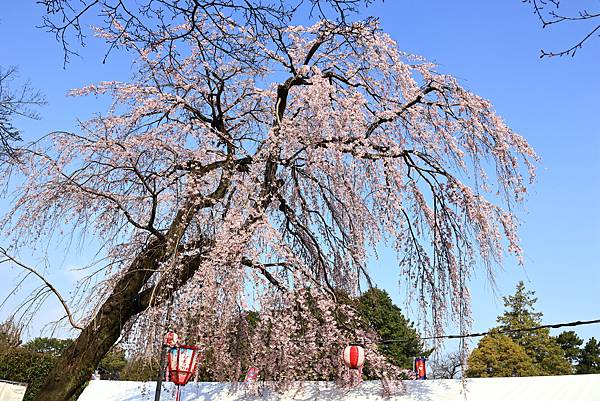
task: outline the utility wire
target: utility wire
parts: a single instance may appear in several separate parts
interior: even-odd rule
[[[490,334],[502,334],[522,332],[528,332],[548,328],[553,328],[570,327],[594,324],[600,324],[600,319],[594,319],[596,320],[579,321],[551,324],[515,329],[494,329],[484,332],[462,334],[464,335],[456,334],[425,337],[420,337],[421,340],[448,339],[460,339],[477,337],[481,337]],[[401,339],[395,339],[375,341],[368,341],[372,344],[393,343],[413,341],[413,339],[407,339],[403,338]],[[304,339],[299,338],[297,339],[288,339],[289,342],[304,342]],[[362,341],[358,340],[354,342],[359,345],[364,343]],[[220,336],[210,337],[213,338],[224,338]]]
[[[580,321],[575,321],[571,322],[542,325],[538,326],[515,329],[494,329],[486,332],[462,334],[446,335],[426,337],[421,337],[422,340],[447,339],[457,339],[479,337],[495,333],[502,334],[533,331],[548,328],[553,328],[570,327],[600,323],[600,319],[594,319],[596,320]],[[377,343],[384,343],[403,342],[408,340],[402,339],[395,339],[391,340],[383,340]]]

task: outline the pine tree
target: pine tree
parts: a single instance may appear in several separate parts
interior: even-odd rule
[[[572,369],[565,355],[555,338],[551,337],[549,329],[540,329],[536,330],[506,333],[513,341],[522,347],[531,359],[537,370],[537,375],[559,375],[572,373]],[[521,280],[517,285],[515,294],[503,298],[506,311],[496,320],[500,323],[499,330],[514,330],[530,328],[541,325],[543,313],[535,311],[534,305],[537,300],[534,296],[535,292],[526,290],[524,284]]]
[[[394,304],[387,292],[376,288],[372,288],[360,296],[357,300],[357,309],[360,315],[365,321],[365,323],[376,331],[380,337],[382,341],[391,341],[381,343],[380,350],[390,363],[399,367],[406,368],[412,368],[413,357],[427,355],[431,353],[424,350],[423,343],[413,325],[402,313],[400,308]]]
[[[582,351],[580,359],[576,369],[576,374],[589,374],[600,373],[600,343],[593,337],[588,340],[588,341]]]
[[[583,344],[583,340],[573,331],[564,331],[557,336],[556,340],[559,345],[563,350],[567,359],[570,363],[573,369],[574,370],[580,359],[582,350],[581,349],[581,345]]]

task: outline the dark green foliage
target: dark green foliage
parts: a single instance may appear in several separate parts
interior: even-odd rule
[[[564,352],[565,356],[572,366],[575,366],[578,362],[580,358],[581,354],[581,345],[583,344],[583,340],[578,337],[574,331],[564,331],[557,336],[556,340],[559,345]]]
[[[374,329],[383,341],[388,341],[392,340],[394,342],[381,343],[379,348],[383,355],[385,355],[389,362],[397,366],[408,369],[412,368],[413,361],[413,357],[420,356],[427,356],[431,353],[424,350],[422,342],[412,323],[404,317],[400,308],[393,303],[387,292],[373,287],[358,298],[356,308],[360,315],[365,321],[367,325]]]
[[[97,369],[100,374],[102,379],[111,380],[116,380],[120,379],[120,374],[122,370],[126,367],[127,363],[124,350],[118,346],[116,346],[109,351],[102,359]]]
[[[550,329],[538,329],[539,330],[506,333],[512,340],[523,348],[536,367],[538,375],[559,375],[572,373],[572,369],[563,351],[554,337],[550,337]],[[517,285],[515,294],[504,298],[505,312],[496,320],[500,323],[499,330],[511,330],[535,327],[541,325],[542,312],[535,312],[534,304],[538,300],[534,296],[534,291],[527,291],[522,280]]]
[[[594,337],[590,338],[581,352],[579,362],[576,368],[576,373],[581,374],[596,374],[600,373],[600,344]]]
[[[134,359],[127,362],[127,363],[120,373],[120,380],[133,381],[153,381],[157,379],[159,368],[159,363],[158,359],[149,360],[139,359]]]
[[[7,349],[0,349],[0,379],[25,383],[29,384],[23,401],[29,401],[35,398],[54,364],[56,359],[54,356],[46,354],[33,352],[21,347]]]
[[[63,339],[42,337],[38,337],[28,342],[23,347],[34,352],[42,353],[58,357],[73,343],[73,339]]]
[[[15,346],[16,336],[12,326],[6,322],[0,325],[0,379],[24,383],[28,384],[27,390],[24,401],[34,400],[51,370],[61,354],[73,343],[73,339],[41,338],[36,338],[21,346]],[[124,351],[119,348],[113,348],[102,360],[98,369],[105,379],[118,379],[121,371],[125,368],[126,362]]]

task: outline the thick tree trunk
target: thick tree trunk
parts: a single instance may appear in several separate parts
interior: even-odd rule
[[[134,261],[115,287],[94,318],[86,327],[75,341],[60,358],[51,372],[35,401],[67,401],[77,393],[89,379],[101,360],[118,339],[124,326],[130,319],[150,306],[155,305],[167,299],[178,288],[191,278],[198,269],[203,259],[205,248],[212,244],[202,239],[188,245],[199,251],[194,256],[184,257],[181,261],[182,267],[172,279],[169,286],[159,286],[142,289],[149,278],[163,260],[170,254],[165,239],[155,239]]]
[[[117,283],[111,294],[103,304],[95,317],[85,328],[74,342],[59,359],[47,379],[35,401],[67,401],[80,390],[89,379],[101,360],[119,338],[122,329],[128,320],[144,309],[140,301],[139,293],[150,276],[156,269],[160,260],[165,256],[165,248],[164,241],[155,240],[137,257],[124,275]]]
[[[216,189],[200,203],[197,199],[190,199],[186,205],[179,210],[166,234],[154,238],[143,251],[134,260],[115,286],[111,294],[103,304],[93,320],[88,324],[75,341],[59,359],[46,381],[35,401],[69,401],[83,386],[90,378],[100,361],[120,337],[122,329],[130,319],[147,308],[165,300],[193,276],[199,267],[206,250],[213,245],[209,240],[201,237],[197,240],[181,247],[200,251],[191,256],[185,257],[180,261],[182,268],[177,270],[176,276],[171,278],[170,286],[165,286],[160,283],[153,287],[142,290],[150,277],[168,257],[172,255],[174,246],[183,235],[187,226],[198,209],[211,206],[218,200],[223,198],[229,185],[230,174],[223,173]],[[247,159],[243,159],[243,163],[247,164]]]

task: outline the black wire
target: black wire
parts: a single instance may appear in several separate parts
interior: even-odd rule
[[[458,339],[484,336],[490,334],[496,333],[501,334],[532,331],[548,328],[553,328],[570,327],[600,323],[600,319],[594,319],[596,320],[581,321],[577,321],[565,323],[550,324],[517,329],[506,329],[504,330],[498,329],[477,333],[470,333],[462,335],[446,335],[426,337],[421,337],[422,340],[445,339]],[[388,343],[409,341],[406,339],[393,339],[391,340],[383,340],[376,343]]]

